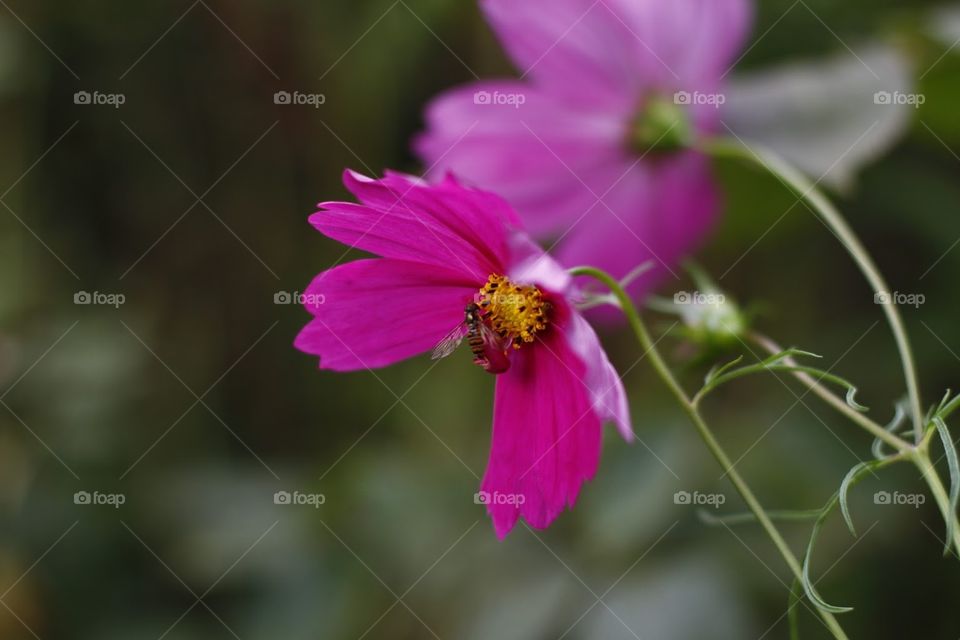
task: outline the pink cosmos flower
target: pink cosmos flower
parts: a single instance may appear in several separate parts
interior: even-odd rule
[[[463,187],[450,177],[435,186],[413,177],[392,173],[377,181],[347,170],[343,182],[361,203],[325,202],[309,220],[323,235],[380,256],[338,266],[319,274],[304,292],[306,307],[315,316],[296,338],[296,348],[320,357],[320,368],[341,371],[378,368],[435,349],[435,356],[447,355],[461,339],[468,343],[476,364],[497,375],[490,459],[480,490],[499,537],[506,536],[521,515],[533,527],[544,528],[566,507],[574,504],[582,484],[593,476],[599,463],[602,422],[613,421],[627,440],[632,438],[624,389],[594,332],[570,302],[575,293],[568,273],[528,239],[508,203],[493,194]]]
[[[710,229],[721,206],[706,157],[680,148],[696,136],[719,128],[722,81],[743,43],[751,18],[750,0],[481,0],[482,9],[498,38],[521,72],[521,79],[482,81],[452,90],[436,99],[426,111],[427,130],[413,143],[418,154],[440,174],[450,171],[471,184],[498,192],[515,207],[535,237],[560,240],[555,253],[562,264],[591,264],[622,278],[647,260],[656,266],[634,282],[631,292],[640,296],[658,282],[681,257],[695,249]]]

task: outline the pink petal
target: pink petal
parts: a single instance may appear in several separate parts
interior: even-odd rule
[[[497,534],[501,539],[511,530],[521,514],[532,527],[546,528],[565,507],[572,507],[583,483],[593,477],[599,462],[601,442],[601,420],[591,404],[590,392],[584,382],[587,372],[585,364],[576,354],[560,329],[555,329],[540,341],[515,353],[511,369],[497,378],[491,453],[481,489],[489,498],[488,507]]]
[[[520,82],[497,81],[476,83],[450,91],[434,100],[427,110],[427,130],[415,142],[415,148],[433,175],[451,171],[478,187],[495,190],[521,212],[528,229],[537,234],[560,232],[590,208],[611,183],[611,168],[621,167],[625,160],[626,123],[628,110],[607,111],[593,107],[585,108]],[[522,95],[525,102],[518,106],[477,103],[477,92],[493,97],[499,95]]]
[[[707,159],[691,152],[670,156],[649,167],[636,167],[603,199],[606,206],[600,205],[580,223],[582,227],[568,234],[556,251],[562,264],[590,264],[601,268],[621,279],[648,260],[654,267],[635,281],[629,289],[634,298],[642,298],[661,282],[674,279],[679,260],[696,250],[711,230],[720,210],[720,199],[712,179]]]
[[[582,0],[553,0],[545,10],[543,3],[528,0],[485,0],[483,6],[489,21],[523,75],[528,75],[540,84],[574,99],[590,96],[595,100],[609,101],[611,95],[636,96],[646,88],[670,92],[681,88],[707,91],[726,72],[742,46],[752,18],[752,4],[747,0]]]
[[[350,262],[319,274],[304,292],[305,305],[315,318],[296,336],[295,345],[299,350],[320,356],[320,368],[339,371],[379,368],[430,350],[452,329],[463,322],[465,306],[482,283],[473,282],[456,271],[429,265],[386,259],[371,259]]]
[[[617,100],[623,95],[636,96],[645,82],[643,76],[636,73],[634,59],[636,43],[627,26],[605,3],[592,0],[552,0],[549,5],[531,0],[483,0],[482,6],[488,20],[502,44],[511,56],[521,75],[577,101],[588,99],[599,101]]]
[[[378,181],[349,170],[343,175],[346,186],[362,202],[381,208],[395,206],[398,194],[407,195],[411,203],[422,203],[426,211],[457,230],[465,226],[482,238],[490,234],[490,229],[513,228],[520,225],[519,219],[507,202],[495,194],[465,187],[452,175],[445,175],[442,180],[430,182],[418,177],[387,170],[383,179]],[[432,202],[422,196],[433,196],[437,202]]]
[[[634,38],[635,58],[644,77],[657,79],[668,86],[693,90],[710,91],[726,75],[742,48],[752,23],[753,2],[748,0],[631,0],[603,0],[625,22]]]
[[[511,267],[506,275],[516,282],[520,282],[538,285],[542,290],[549,291],[561,298],[566,298],[573,279],[568,271],[525,234],[518,234],[511,240]]]
[[[621,379],[600,343],[598,336],[590,324],[580,314],[574,313],[568,338],[572,347],[587,367],[584,382],[590,391],[592,404],[602,421],[613,421],[622,437],[628,442],[633,442],[635,435],[632,429],[626,392]]]
[[[437,186],[396,174],[389,174],[382,180],[375,180],[347,171],[343,181],[363,204],[339,202],[320,203],[321,210],[310,217],[311,223],[325,235],[346,244],[389,258],[433,265],[459,271],[471,278],[483,281],[490,273],[501,273],[508,256],[508,239],[511,228],[516,225],[515,215],[505,202],[493,195],[462,187],[449,181]]]

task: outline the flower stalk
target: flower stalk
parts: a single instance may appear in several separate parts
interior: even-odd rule
[[[616,298],[628,321],[641,347],[648,356],[655,370],[692,422],[701,438],[780,553],[797,580],[802,580],[802,566],[793,552],[749,486],[740,474],[691,399],[680,385],[656,347],[632,300],[616,279],[604,271],[591,267],[578,267],[570,270],[571,274],[592,277],[604,284]],[[834,638],[845,640],[847,636],[832,613],[817,608],[818,613]]]
[[[875,437],[891,446],[901,455],[908,457],[920,470],[948,526],[949,535],[948,548],[952,544],[960,556],[960,522],[942,481],[930,457],[930,441],[935,429],[928,429],[928,421],[923,414],[915,361],[902,317],[894,301],[881,305],[893,333],[903,369],[915,442],[909,443],[852,408],[806,373],[794,372],[796,377],[818,396]],[[738,141],[717,138],[699,142],[696,147],[712,157],[746,160],[755,163],[778,179],[815,210],[851,256],[876,294],[888,295],[890,289],[869,253],[840,212],[808,178],[773,152],[762,148],[751,148]],[[779,352],[779,345],[764,336],[754,333],[749,336],[754,343],[773,353]],[[940,413],[941,420],[959,405],[952,401],[946,410]]]
[[[890,289],[873,260],[855,233],[837,209],[808,178],[769,150],[752,148],[738,142],[724,139],[710,139],[699,143],[696,148],[714,157],[746,160],[755,163],[776,177],[816,211],[852,257],[876,294],[887,295]],[[909,340],[898,308],[891,299],[889,304],[882,305],[885,315],[893,333],[901,360],[907,391],[915,439],[918,445],[923,437],[924,425],[917,372]]]

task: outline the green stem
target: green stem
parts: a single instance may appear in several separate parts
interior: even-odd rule
[[[903,452],[914,449],[912,445],[888,431],[880,425],[863,414],[855,410],[807,373],[798,371],[794,373],[795,377],[814,393],[854,422],[863,428],[875,437],[882,440],[899,452]],[[782,348],[773,340],[759,333],[750,332],[747,337],[754,343],[772,355],[782,353]],[[792,359],[787,359],[786,362],[793,364]]]
[[[713,156],[748,160],[757,164],[777,177],[813,208],[838,238],[859,267],[876,294],[889,295],[890,289],[867,251],[841,214],[808,178],[788,164],[775,154],[765,149],[754,150],[734,141],[715,139],[702,142],[699,146],[700,150]],[[907,389],[916,443],[920,443],[923,433],[923,419],[917,374],[910,343],[897,306],[890,300],[889,304],[882,305],[885,314],[894,336],[900,356]]]
[[[930,460],[929,451],[924,448],[915,452],[913,460],[923,475],[930,487],[931,492],[944,518],[945,523],[954,520],[952,543],[960,558],[960,525],[957,514],[951,512],[948,494],[934,466]]]
[[[732,462],[697,409],[670,370],[657,349],[633,302],[617,281],[604,271],[591,267],[581,267],[569,270],[573,274],[593,277],[607,286],[617,299],[642,348],[649,358],[655,370],[679,403],[696,428],[699,435],[778,550],[797,579],[802,579],[802,568],[797,558],[746,482],[735,468]],[[818,613],[835,638],[846,639],[846,635],[834,616],[829,612],[818,609]]]

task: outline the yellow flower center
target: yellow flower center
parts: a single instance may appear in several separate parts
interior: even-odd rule
[[[534,285],[518,285],[503,275],[491,274],[487,282],[479,291],[478,301],[484,320],[502,339],[510,341],[515,349],[526,343],[533,342],[536,333],[547,328],[550,303],[544,300],[541,291]]]

